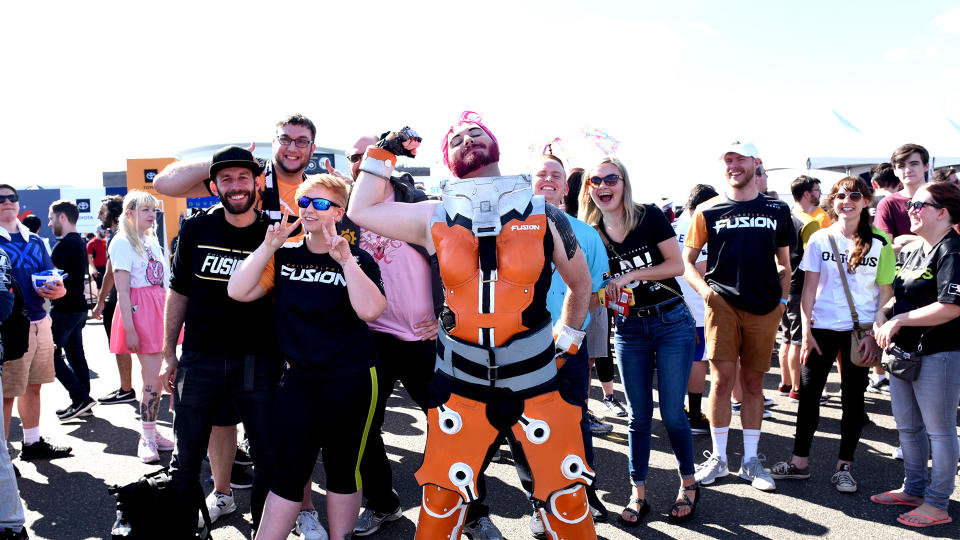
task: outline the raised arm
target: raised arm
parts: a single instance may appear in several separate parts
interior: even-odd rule
[[[174,162],[168,165],[154,178],[153,186],[157,192],[164,195],[175,197],[203,197],[211,195],[203,182],[209,175],[209,169],[212,162],[208,159],[197,159]]]

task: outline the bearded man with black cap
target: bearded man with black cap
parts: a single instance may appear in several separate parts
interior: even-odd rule
[[[254,208],[261,167],[250,151],[236,146],[228,146],[214,153],[209,169],[211,191],[221,203],[184,221],[180,230],[180,239],[173,261],[165,314],[164,368],[161,378],[166,389],[172,393],[175,405],[174,430],[176,446],[171,465],[173,478],[184,500],[192,500],[199,488],[198,477],[213,425],[223,425],[238,414],[250,441],[250,451],[255,467],[251,507],[255,531],[267,493],[272,463],[268,433],[272,401],[281,373],[274,332],[272,301],[269,296],[253,302],[237,302],[227,295],[227,281],[234,270],[262,241],[271,221],[265,214]],[[229,513],[236,509],[231,493],[221,493],[215,490],[207,501],[217,515]],[[177,338],[182,326],[184,330],[182,356],[178,359],[175,354]]]

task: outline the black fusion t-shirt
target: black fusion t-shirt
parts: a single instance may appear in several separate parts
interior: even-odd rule
[[[87,271],[88,263],[85,242],[79,233],[72,232],[63,236],[55,245],[51,254],[51,259],[55,267],[68,274],[64,281],[66,293],[63,297],[52,301],[51,312],[58,313],[85,312],[89,308],[84,293],[84,277]]]
[[[611,277],[615,278],[638,268],[654,266],[662,263],[664,258],[658,246],[661,241],[675,238],[676,234],[663,212],[654,204],[637,205],[640,218],[637,224],[625,237],[622,242],[615,242],[604,233]],[[673,277],[665,279],[655,280],[632,281],[624,287],[633,290],[636,308],[658,304],[682,296],[678,282]],[[605,231],[602,217],[598,225],[599,231]]]
[[[183,349],[193,351],[211,353],[250,354],[267,354],[276,352],[276,342],[272,317],[273,313],[271,298],[267,296],[252,302],[238,302],[227,295],[227,284],[231,275],[241,262],[261,244],[270,221],[260,211],[254,224],[239,229],[227,223],[222,206],[218,205],[184,220],[181,226],[179,240],[172,264],[170,288],[188,298],[184,327]]]
[[[707,271],[704,278],[711,288],[736,308],[755,314],[768,314],[775,308],[783,294],[777,269],[776,254],[778,248],[791,246],[796,236],[789,207],[781,201],[761,194],[751,201],[734,201],[722,194],[698,206],[685,241],[685,246],[699,250],[704,244],[708,245]]]
[[[893,315],[901,314],[936,302],[960,304],[960,236],[953,229],[925,255],[923,251],[923,242],[917,241],[904,247],[898,258],[899,269],[893,284],[895,300]],[[902,326],[893,340],[898,347],[909,352],[919,350],[928,354],[960,349],[960,317],[934,327]]]
[[[268,264],[259,284],[267,290],[273,283],[277,333],[280,349],[292,366],[322,378],[337,377],[368,369],[374,364],[376,356],[374,341],[366,323],[358,317],[350,302],[346,280],[341,266],[328,254],[311,253],[302,239],[289,241],[274,254],[272,267]],[[365,274],[384,292],[379,266],[369,254],[358,247],[350,246],[351,252]]]

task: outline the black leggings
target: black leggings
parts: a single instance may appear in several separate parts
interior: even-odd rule
[[[610,329],[615,328],[613,321],[609,321],[607,334],[605,342],[607,349],[607,355],[604,357],[594,358],[594,364],[596,368],[598,380],[602,383],[611,382],[614,378],[614,368],[613,355],[610,346]]]
[[[841,375],[841,400],[842,408],[841,431],[841,441],[838,459],[844,461],[852,461],[862,431],[864,408],[864,394],[869,369],[851,364],[849,351],[851,331],[837,331],[818,329],[813,329],[812,333],[822,354],[813,351],[801,370],[800,396],[793,454],[799,457],[809,457],[810,447],[820,419],[820,398],[835,358],[840,351],[842,364]]]

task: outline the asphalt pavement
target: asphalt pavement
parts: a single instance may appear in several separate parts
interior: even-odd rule
[[[829,484],[839,446],[840,409],[839,376],[834,369],[828,382],[829,402],[821,408],[821,421],[811,454],[812,478],[806,481],[779,481],[775,493],[760,492],[733,474],[702,490],[695,521],[681,526],[668,523],[667,516],[680,482],[667,435],[656,412],[646,495],[653,509],[638,528],[625,529],[616,524],[616,515],[629,500],[627,419],[607,418],[615,426],[612,434],[595,438],[598,493],[610,511],[608,522],[596,525],[599,539],[655,538],[960,538],[959,523],[914,530],[896,523],[896,516],[908,508],[872,504],[868,496],[902,485],[903,463],[890,458],[898,439],[887,395],[866,394],[867,410],[873,423],[864,429],[853,470],[860,491],[842,495]],[[19,485],[31,538],[59,540],[108,538],[115,515],[115,500],[106,492],[109,485],[131,483],[158,466],[142,464],[136,456],[139,428],[136,404],[95,406],[92,416],[60,424],[53,411],[68,404],[68,395],[58,382],[43,386],[41,434],[53,443],[73,446],[74,457],[42,462],[29,462],[18,460],[21,436],[20,422],[15,416],[10,430],[15,464],[22,474]],[[394,486],[402,498],[403,518],[388,524],[370,538],[382,540],[413,539],[421,495],[413,476],[420,463],[425,436],[425,419],[399,385],[390,400],[384,428],[385,444],[393,465]],[[493,521],[509,540],[527,539],[530,508],[516,476],[508,449],[504,447],[504,461],[489,466],[487,486]],[[780,378],[776,360],[765,381],[768,396],[774,397],[773,418],[764,421],[759,451],[767,456],[767,467],[790,456],[797,406],[774,392]],[[84,345],[92,372],[92,397],[100,397],[119,387],[115,361],[107,350],[106,337],[99,321],[90,321],[84,331]],[[242,539],[249,531],[249,490],[235,490],[239,511],[217,520],[212,536],[217,539]],[[742,448],[739,419],[733,416],[728,449],[731,472],[739,470]],[[313,499],[325,524],[323,466],[318,462],[314,473]],[[165,395],[158,429],[169,437],[172,418]],[[702,452],[711,448],[709,435],[697,435],[694,439],[697,462],[703,462]],[[954,489],[949,511],[960,522],[960,490]],[[208,465],[203,466],[203,486],[208,493],[211,489]],[[139,365],[134,361],[134,388],[139,392]],[[602,397],[598,383],[592,387],[592,398]],[[618,378],[616,387],[619,398],[625,402]],[[163,465],[169,462],[170,453],[161,453]],[[600,402],[592,401],[593,410],[600,413]]]

